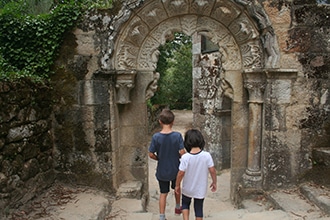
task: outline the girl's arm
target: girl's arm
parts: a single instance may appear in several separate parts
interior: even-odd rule
[[[210,186],[212,192],[215,192],[217,189],[217,181],[216,170],[214,166],[212,167],[210,167],[209,170],[212,180],[212,182]]]
[[[182,193],[181,192],[181,188],[180,185],[181,187],[181,182],[184,176],[185,172],[180,170],[179,169],[176,179],[175,193],[178,194]]]

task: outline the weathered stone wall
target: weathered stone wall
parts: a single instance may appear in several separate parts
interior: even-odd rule
[[[330,30],[330,4],[322,5],[307,1],[301,1],[293,5],[292,10],[294,27],[289,32],[288,51],[297,54],[298,61],[302,64],[303,77],[302,81],[296,84],[295,88],[298,92],[296,98],[301,100],[301,83],[306,84],[309,91],[305,91],[308,95],[308,99],[306,99],[307,106],[305,110],[305,115],[299,122],[299,128],[303,130],[302,143],[307,146],[316,147],[329,147],[330,140],[329,133],[330,117],[329,119],[330,105],[330,96],[329,92],[330,84]]]
[[[95,33],[95,27],[89,28],[89,22],[84,23],[72,33],[68,33],[62,46],[59,58],[56,63],[56,73],[52,78],[52,83],[58,103],[54,109],[54,119],[52,125],[54,137],[54,156],[56,160],[54,168],[58,174],[57,179],[63,182],[85,185],[98,188],[109,192],[113,192],[113,175],[112,152],[113,148],[112,141],[116,142],[116,139],[112,140],[111,135],[110,125],[115,126],[112,122],[113,113],[109,106],[112,105],[110,90],[113,86],[113,76],[105,74],[93,74],[97,68],[97,55],[99,46],[93,40]]]
[[[51,89],[47,86],[40,83],[34,83],[28,80],[18,80],[15,82],[0,82],[0,181],[0,218],[11,208],[20,206],[51,185],[55,179],[55,173],[53,167],[54,160],[53,149],[53,142],[51,128],[52,128],[51,121],[53,101],[51,94]]]
[[[193,3],[182,6],[162,1],[146,0],[143,7],[143,1],[132,1],[120,10],[95,11],[85,15],[72,33],[68,33],[56,64],[51,93],[47,87],[36,87],[32,84],[21,87],[17,84],[1,84],[0,163],[1,208],[7,206],[10,201],[18,204],[27,200],[35,193],[51,184],[56,179],[70,183],[86,185],[113,192],[123,183],[136,180],[142,183],[143,193],[147,192],[148,182],[147,150],[148,146],[148,115],[145,97],[155,91],[150,86],[155,80],[154,68],[157,62],[157,48],[176,30],[190,35],[206,31],[211,39],[220,45],[217,65],[205,61],[198,51],[194,51],[194,125],[202,130],[207,139],[208,148],[216,160],[217,167],[223,167],[224,148],[218,146],[221,142],[230,147],[232,179],[232,200],[240,187],[254,187],[264,190],[289,186],[297,182],[299,176],[311,167],[311,150],[315,147],[328,147],[329,139],[329,71],[330,67],[329,44],[329,6],[303,1],[261,1],[263,8],[255,1],[251,4],[244,0],[222,1],[205,1],[201,4]],[[266,58],[271,58],[272,50],[278,51],[278,63],[272,67]],[[267,41],[273,30],[277,43]],[[260,141],[260,145],[255,145],[249,138]],[[201,42],[193,42],[197,48]],[[52,100],[57,102],[53,109]]]
[[[295,1],[291,4],[282,4],[265,1],[264,6],[269,15],[278,38],[281,52],[281,67],[297,69],[297,78],[285,74],[281,77],[272,77],[268,81],[268,86],[265,91],[265,126],[263,148],[263,161],[264,189],[271,189],[288,186],[296,183],[303,174],[312,167],[312,149],[318,147],[329,147],[330,140],[328,135],[329,113],[330,96],[328,91],[329,87],[329,54],[330,50],[329,37],[329,19],[330,14],[329,5],[321,5],[311,1]]]

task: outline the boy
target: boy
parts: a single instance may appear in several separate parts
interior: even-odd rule
[[[183,179],[182,188],[182,212],[184,220],[189,220],[189,211],[192,198],[194,198],[194,207],[196,220],[203,220],[203,205],[205,196],[206,196],[208,184],[208,173],[210,173],[212,178],[212,182],[210,186],[212,192],[215,192],[217,188],[217,181],[216,172],[213,160],[209,152],[203,151],[205,143],[204,139],[200,131],[195,129],[189,129],[185,134],[185,138],[184,145],[188,153],[182,156],[178,174],[176,180],[175,194],[179,194],[181,192],[180,185]]]
[[[176,181],[176,177],[179,169],[180,159],[185,152],[183,143],[183,139],[181,133],[172,130],[173,123],[175,117],[172,111],[168,109],[163,109],[159,117],[159,122],[162,128],[160,132],[158,132],[153,135],[149,149],[149,157],[157,161],[156,177],[159,183],[160,190],[159,205],[160,220],[165,220],[165,216],[166,200],[168,193],[170,190],[170,182],[171,184],[171,188],[174,189]],[[176,206],[175,210],[175,214],[181,215],[180,200],[180,194],[175,194]]]

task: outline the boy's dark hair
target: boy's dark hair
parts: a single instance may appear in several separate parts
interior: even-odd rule
[[[202,134],[199,130],[195,129],[189,129],[185,134],[184,142],[185,150],[186,148],[187,152],[190,152],[193,147],[198,147],[202,150],[204,149],[205,143],[204,138]]]
[[[159,119],[162,123],[167,125],[172,123],[173,122],[175,117],[173,112],[169,109],[163,109],[159,116]]]

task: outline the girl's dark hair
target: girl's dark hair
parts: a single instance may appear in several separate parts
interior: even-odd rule
[[[204,149],[205,143],[204,138],[202,134],[199,130],[195,129],[189,129],[185,134],[184,142],[185,150],[186,148],[187,152],[190,152],[193,147],[198,147],[202,150]]]
[[[163,109],[159,116],[159,120],[164,124],[166,125],[171,124],[174,120],[175,117],[173,112],[169,109],[165,108],[167,109]]]

